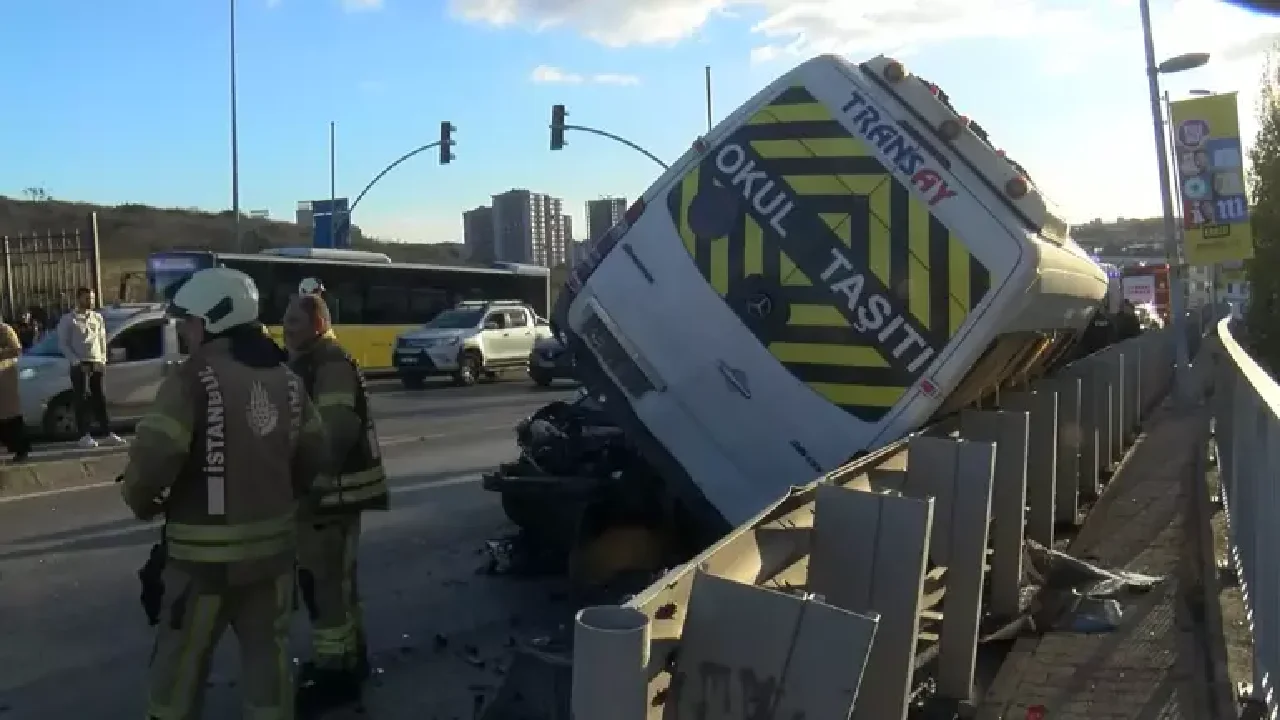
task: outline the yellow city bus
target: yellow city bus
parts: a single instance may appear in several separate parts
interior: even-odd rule
[[[391,354],[397,334],[430,321],[438,313],[465,300],[519,300],[529,304],[539,316],[546,317],[549,304],[549,271],[543,267],[511,263],[496,263],[491,267],[447,266],[392,262],[385,254],[363,251],[309,248],[276,248],[256,254],[237,254],[192,250],[167,251],[150,255],[147,265],[148,290],[152,299],[162,300],[168,289],[199,269],[220,266],[241,270],[254,278],[261,294],[260,317],[278,341],[281,333],[279,324],[288,302],[304,278],[316,278],[323,284],[339,341],[366,369],[375,371],[392,369]]]

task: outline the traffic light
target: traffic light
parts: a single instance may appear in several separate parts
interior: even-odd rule
[[[450,121],[442,121],[440,127],[439,156],[439,162],[441,165],[448,164],[454,157],[452,151],[453,141],[451,135],[457,129]]]
[[[562,149],[565,145],[564,135],[565,127],[565,118],[567,115],[564,105],[553,105],[552,112],[550,149],[554,151]]]

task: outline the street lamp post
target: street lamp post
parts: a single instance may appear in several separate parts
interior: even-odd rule
[[[235,248],[239,251],[243,251],[239,190],[238,136],[236,58],[236,0],[229,0],[230,28],[230,98],[232,202]]]
[[[1159,75],[1194,69],[1208,63],[1209,55],[1202,53],[1189,53],[1172,58],[1156,65],[1149,0],[1139,0],[1140,7],[1154,136],[1156,145],[1164,221],[1166,252],[1170,268],[1170,314],[1175,347],[1174,397],[1175,405],[1184,407],[1189,400],[1187,375],[1189,368],[1183,277],[1184,271],[1180,257],[1174,212],[1173,190],[1170,177],[1169,149],[1166,144],[1162,100],[1159,84]]]

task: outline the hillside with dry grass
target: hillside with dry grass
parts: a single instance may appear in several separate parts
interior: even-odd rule
[[[152,252],[177,249],[208,249],[225,252],[236,251],[231,212],[211,213],[188,209],[166,209],[134,204],[103,206],[44,198],[24,200],[0,196],[0,236],[12,239],[57,236],[64,232],[89,233],[95,216],[103,268],[103,291],[107,300],[117,299],[124,288],[132,299],[142,296],[144,260]],[[1163,227],[1158,219],[1120,219],[1114,222],[1093,221],[1075,226],[1073,236],[1085,247],[1108,255],[1151,254],[1151,244],[1159,242]],[[352,247],[385,253],[395,261],[459,265],[466,264],[461,243],[418,243],[388,242],[366,237],[354,227]],[[290,222],[244,217],[241,222],[244,236],[244,252],[254,252],[273,247],[306,246],[312,242],[309,231]],[[553,283],[558,282],[560,273],[553,273]]]
[[[122,281],[131,293],[140,292],[145,258],[153,252],[177,249],[206,249],[225,252],[236,251],[231,211],[212,213],[186,209],[166,209],[134,204],[106,206],[49,199],[23,200],[0,196],[0,237],[8,237],[12,243],[22,238],[27,248],[35,246],[29,239],[34,237],[47,238],[78,231],[85,237],[90,231],[95,217],[103,268],[103,290],[108,300],[117,298]],[[465,264],[462,245],[458,243],[414,243],[388,242],[364,237],[358,228],[353,228],[353,248],[385,253],[395,261],[458,265]],[[289,222],[244,217],[241,221],[245,252],[254,252],[273,247],[309,246],[312,240],[309,230]]]

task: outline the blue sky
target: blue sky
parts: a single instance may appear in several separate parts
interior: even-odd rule
[[[664,158],[675,159],[704,128],[703,66],[713,66],[713,111],[717,119],[799,60],[820,52],[839,52],[858,60],[885,51],[945,88],[959,109],[983,124],[1073,220],[1157,214],[1159,207],[1137,0],[400,0],[237,0],[241,206],[290,219],[296,200],[328,196],[328,122],[337,122],[338,195],[353,195],[390,160],[437,137],[441,119],[456,124],[456,162],[441,168],[433,151],[401,166],[369,193],[354,220],[375,235],[414,241],[460,240],[460,213],[513,186],[562,196],[580,229],[584,200],[613,193],[634,197],[656,177],[656,167],[642,156],[598,138],[570,132],[568,148],[550,153],[546,128],[552,103],[567,104],[571,121],[625,135]],[[0,193],[15,196],[36,185],[60,199],[218,209],[230,207],[228,0],[43,0],[8,4],[0,12],[4,111],[0,113]],[[1216,53],[1210,66],[1168,79],[1175,98],[1193,88],[1240,92],[1246,134],[1251,132],[1263,51],[1280,33],[1280,20],[1254,17],[1216,0],[1152,0],[1159,57],[1198,49]]]

